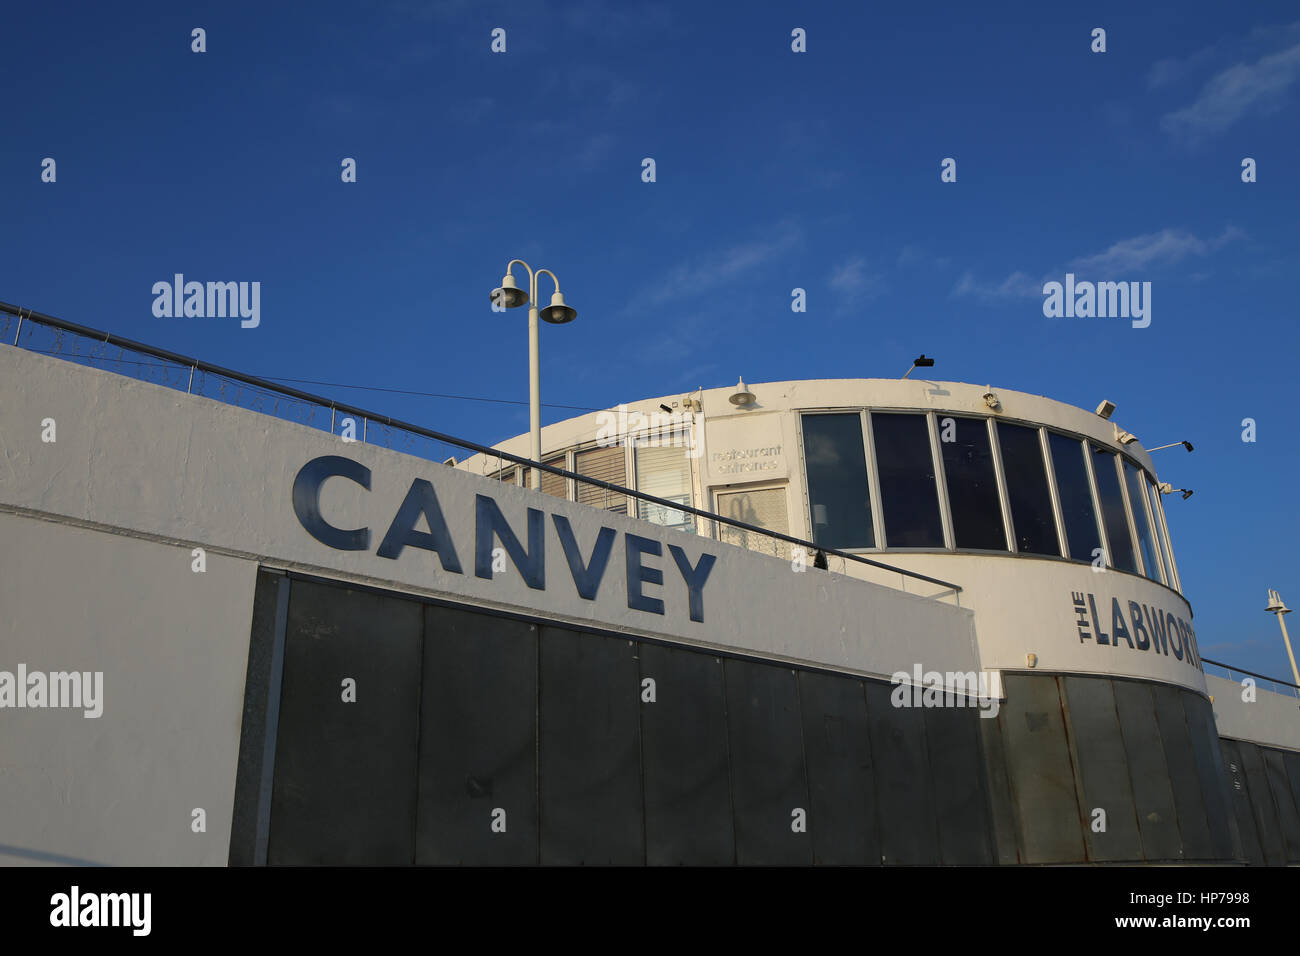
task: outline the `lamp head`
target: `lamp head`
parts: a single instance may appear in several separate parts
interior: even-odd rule
[[[514,308],[526,304],[529,298],[528,293],[518,288],[513,275],[507,274],[503,279],[500,287],[494,289],[490,296],[492,302],[506,308]]]
[[[544,321],[554,324],[566,324],[576,318],[576,310],[566,305],[562,294],[557,290],[551,297],[551,304],[539,312],[540,316]]]
[[[756,396],[746,388],[743,377],[738,381],[737,390],[729,398],[730,403],[739,407],[745,407],[750,405],[756,400]]]
[[[1266,611],[1274,613],[1290,613],[1290,609],[1286,607],[1277,590],[1271,589],[1268,592],[1268,598],[1269,602]]]

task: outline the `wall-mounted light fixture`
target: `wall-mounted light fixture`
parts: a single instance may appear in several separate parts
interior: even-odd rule
[[[935,363],[935,359],[929,358],[923,353],[913,360],[911,367],[909,367],[902,377],[906,379],[915,368],[928,368],[933,367]]]
[[[1107,400],[1103,400],[1095,410],[1095,414],[1104,419],[1109,420],[1116,408],[1115,404]]]
[[[738,382],[737,389],[729,398],[730,403],[739,407],[747,407],[755,402],[756,396],[747,389],[742,376]]]

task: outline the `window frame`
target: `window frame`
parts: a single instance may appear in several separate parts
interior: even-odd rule
[[[947,525],[951,530],[950,547],[944,549],[952,553],[1008,556],[1015,553],[1010,545],[1013,540],[1009,517],[1009,506],[1005,478],[1002,468],[1001,455],[996,436],[996,429],[990,416],[961,412],[946,411],[940,412],[933,412],[937,433],[941,433],[940,424],[944,418],[983,422],[994,472],[995,492],[999,505],[1004,544],[1004,548],[992,549],[958,547],[955,540],[955,521],[952,517],[950,497],[947,486],[946,468],[942,460],[942,441],[936,444],[934,453],[941,472],[938,476],[942,482],[943,495],[941,503]]]
[[[1126,491],[1128,491],[1128,476],[1124,466],[1131,465],[1136,473],[1138,483],[1143,501],[1143,513],[1146,517],[1148,530],[1152,537],[1151,544],[1156,563],[1156,575],[1144,574],[1151,580],[1168,585],[1163,558],[1161,551],[1162,546],[1158,527],[1151,514],[1149,495],[1146,487],[1151,484],[1147,470],[1137,461],[1121,454],[1121,471],[1124,475]],[[1134,532],[1139,556],[1145,566],[1145,557],[1141,555],[1141,540],[1137,532],[1136,513],[1133,513]]]
[[[679,436],[683,437],[683,444],[678,446],[687,462],[687,489],[689,498],[688,507],[695,508],[696,494],[696,474],[695,459],[687,453],[688,449],[684,442],[688,434],[685,430],[674,430],[669,440]],[[637,453],[638,447],[661,448],[665,446],[661,443],[657,446],[646,444],[642,446],[635,439],[627,443],[630,460],[630,469],[627,473],[632,477],[632,483],[626,486],[637,491],[641,491]],[[682,512],[691,520],[689,529],[672,525],[659,525],[662,527],[699,534],[698,526],[701,519],[689,512]],[[640,499],[629,499],[629,517],[633,517],[637,520],[650,520],[641,517],[641,507],[644,502]]]
[[[869,429],[869,416],[864,408],[811,408],[794,410],[799,419],[797,433],[798,437],[800,478],[802,486],[803,508],[800,516],[804,521],[804,536],[806,540],[815,542],[815,525],[812,511],[811,490],[808,475],[804,418],[822,415],[858,415],[863,447],[870,515],[872,544],[866,547],[840,548],[835,549],[848,553],[881,552],[879,495],[878,484],[875,478],[874,445]]]
[[[739,483],[710,487],[709,492],[711,510],[714,515],[721,515],[717,496],[722,495],[783,489],[785,494],[786,521],[787,525],[786,530],[782,533],[796,537],[790,529],[792,514],[790,496],[790,481],[788,477],[784,479],[768,479],[750,483]],[[723,527],[732,528],[736,526],[725,524],[715,518],[710,520],[713,526],[712,533],[707,536],[721,543],[725,543],[740,547],[745,546],[722,540]],[[764,539],[788,550],[798,546],[786,541],[771,537]],[[769,553],[768,557],[781,557]]]
[[[839,549],[849,553],[944,553],[1025,557],[1087,566],[1093,559],[1091,555],[1075,557],[1065,522],[1050,437],[1056,434],[1075,443],[1082,458],[1099,543],[1107,558],[1106,570],[1136,575],[1183,595],[1157,477],[1143,465],[1103,439],[1065,427],[1008,416],[988,414],[967,410],[923,409],[912,406],[874,405],[837,407],[819,406],[790,409],[799,419],[798,436],[803,502],[801,513],[807,540],[812,540],[813,519],[809,489],[803,419],[810,415],[858,414],[861,420],[874,546]],[[908,414],[926,417],[944,545],[920,548],[890,546],[880,487],[880,469],[876,451],[875,414]],[[957,547],[939,435],[939,422],[946,417],[984,420],[989,440],[1007,549],[994,550]],[[1060,554],[1029,554],[1019,551],[1012,516],[1005,464],[997,426],[1001,422],[1037,430],[1060,549]],[[1125,521],[1138,570],[1132,572],[1115,566],[1096,469],[1095,452],[1111,455],[1120,489]],[[1130,461],[1157,496],[1158,509],[1145,500],[1144,506],[1157,546],[1157,561],[1160,573],[1154,577],[1147,576],[1123,462]],[[725,492],[738,486],[719,486]]]
[[[889,532],[884,517],[883,501],[879,492],[879,470],[876,466],[876,448],[874,424],[871,433],[871,457],[868,468],[874,468],[876,476],[876,494],[872,500],[878,502],[881,520],[878,538],[881,550],[899,553],[935,553],[949,551],[949,539],[945,531],[941,481],[940,461],[936,461],[935,439],[937,435],[931,421],[934,411],[915,408],[897,408],[871,407],[864,410],[869,423],[875,414],[898,415],[911,415],[923,418],[926,422],[932,470],[935,483],[936,505],[939,509],[940,529],[945,544],[939,546],[919,547],[889,546]]]

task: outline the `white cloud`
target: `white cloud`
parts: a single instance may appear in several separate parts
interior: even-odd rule
[[[827,283],[833,291],[834,308],[832,314],[838,318],[856,311],[860,306],[863,300],[873,298],[883,293],[885,286],[883,275],[869,270],[867,260],[861,256],[854,256],[833,270]]]
[[[1042,283],[1033,281],[1028,274],[1021,271],[1015,271],[999,283],[978,281],[971,272],[967,271],[961,277],[951,293],[952,297],[970,296],[985,299],[1001,299],[1035,297],[1040,296]]]
[[[1161,120],[1161,128],[1170,133],[1182,133],[1194,138],[1223,131],[1253,110],[1266,113],[1282,108],[1288,90],[1300,75],[1300,42],[1283,50],[1263,56],[1251,64],[1239,63],[1217,73],[1206,83],[1197,99],[1190,105],[1167,114]]]
[[[1228,225],[1219,236],[1203,239],[1185,230],[1170,229],[1120,240],[1101,252],[1071,260],[1068,269],[1081,274],[1081,278],[1099,276],[1104,279],[1159,265],[1173,264],[1193,256],[1203,258],[1232,242],[1245,238],[1245,233],[1236,227]],[[970,297],[991,300],[1041,297],[1044,282],[1061,280],[1061,271],[1037,280],[1022,271],[1016,270],[999,282],[980,280],[969,270],[964,272],[950,293],[950,297]],[[1197,271],[1191,278],[1202,278],[1207,274]]]
[[[1230,225],[1218,238],[1202,239],[1185,230],[1167,229],[1118,241],[1102,252],[1076,259],[1070,264],[1075,268],[1114,274],[1132,272],[1152,265],[1176,263],[1190,256],[1203,257],[1231,242],[1244,237],[1244,232]]]
[[[829,280],[831,288],[842,294],[856,296],[877,294],[880,290],[883,278],[880,274],[868,272],[866,259],[856,255],[834,270]]]
[[[739,280],[759,267],[796,248],[802,241],[802,233],[797,226],[785,225],[778,228],[767,238],[743,242],[721,250],[702,259],[679,264],[649,291],[642,300],[657,304],[704,294]]]

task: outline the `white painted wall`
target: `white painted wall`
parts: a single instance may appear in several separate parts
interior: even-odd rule
[[[219,864],[226,861],[255,570],[260,563],[625,632],[882,677],[920,663],[929,670],[970,671],[980,668],[972,612],[841,575],[793,572],[787,562],[527,491],[225,404],[0,345],[0,375],[7,397],[0,409],[0,670],[104,670],[105,715],[95,721],[67,711],[0,710],[0,843],[12,849],[0,862],[38,862],[64,856],[104,863]],[[513,567],[487,581],[474,576],[474,505],[478,493],[492,495],[522,538],[530,505],[546,512],[546,590],[530,590]],[[646,561],[663,569],[665,585],[644,587],[666,601],[664,616],[627,608],[623,545],[627,532],[680,545],[694,564],[706,549],[719,559],[704,590],[705,622],[688,620],[685,589],[670,556]],[[370,551],[334,551],[306,533],[291,508],[291,483],[304,463],[324,454],[346,455],[373,470],[370,492],[340,477],[328,480],[321,496],[322,513],[338,527],[371,526]],[[433,482],[465,573],[446,573],[433,553],[409,548],[395,561],[373,553],[414,478]],[[581,547],[588,550],[603,525],[619,533],[610,565],[595,602],[578,598],[550,514],[568,516]],[[207,809],[207,834],[190,833],[190,810]],[[207,548],[207,573],[190,571],[193,546]],[[56,420],[57,442],[41,442],[42,421]]]
[[[1113,571],[1094,572],[1090,565],[1026,556],[986,556],[952,553],[887,553],[874,556],[887,563],[962,585],[961,606],[975,610],[981,659],[986,669],[1024,669],[1029,652],[1038,655],[1037,670],[1123,675],[1172,683],[1206,694],[1204,673],[1184,659],[1129,647],[1127,643],[1099,645],[1096,640],[1088,602],[1089,638],[1081,640],[1072,594],[1093,595],[1107,637],[1114,636],[1112,600],[1118,600],[1131,630],[1128,601],[1163,610],[1192,623],[1191,607],[1175,592],[1141,576]],[[856,572],[900,585],[900,576],[850,566]],[[922,582],[906,580],[908,591],[938,591]]]
[[[192,571],[191,549],[0,512],[0,670],[103,672],[102,715],[88,719],[80,709],[0,709],[0,865],[52,862],[51,855],[115,865],[224,865],[227,859],[256,563],[209,553],[203,574]],[[206,810],[206,833],[192,831],[192,810]]]
[[[1179,593],[1142,576],[1118,571],[1094,572],[1090,565],[1040,557],[942,552],[868,551],[866,557],[962,586],[960,605],[976,611],[980,659],[987,670],[1025,670],[1029,653],[1037,655],[1037,670],[1123,675],[1172,683],[1205,693],[1204,673],[1176,655],[1130,649],[1127,643],[1098,645],[1094,637],[1080,640],[1071,595],[1093,594],[1104,633],[1112,634],[1113,600],[1117,598],[1130,626],[1129,602],[1164,611],[1193,624],[1192,608]],[[703,391],[703,427],[697,430],[703,487],[696,507],[712,508],[710,492],[736,485],[785,482],[791,535],[811,539],[798,421],[801,410],[913,409],[1026,422],[1069,431],[1117,452],[1121,450],[1155,475],[1150,456],[1137,443],[1121,446],[1114,438],[1115,425],[1086,410],[1040,396],[994,387],[1001,407],[994,413],[984,400],[987,387],[960,383],[913,380],[856,379],[795,381],[750,384],[757,403],[741,409],[727,401],[734,387]],[[902,575],[831,557],[831,569],[907,592],[953,600],[943,589]],[[594,441],[603,413],[591,413],[543,428],[543,449],[548,451]],[[771,449],[780,445],[781,454],[754,457],[761,468],[748,473],[719,473],[718,455],[733,450]],[[664,403],[683,412],[686,395],[627,402],[627,420],[648,420]],[[500,459],[474,455],[459,466],[478,475],[500,468]],[[504,451],[527,456],[527,434],[498,444]]]
[[[1254,701],[1243,700],[1244,688],[1242,682],[1208,674],[1206,680],[1208,690],[1213,698],[1213,708],[1219,733],[1224,737],[1248,741],[1264,745],[1300,751],[1300,699],[1256,687]]]

